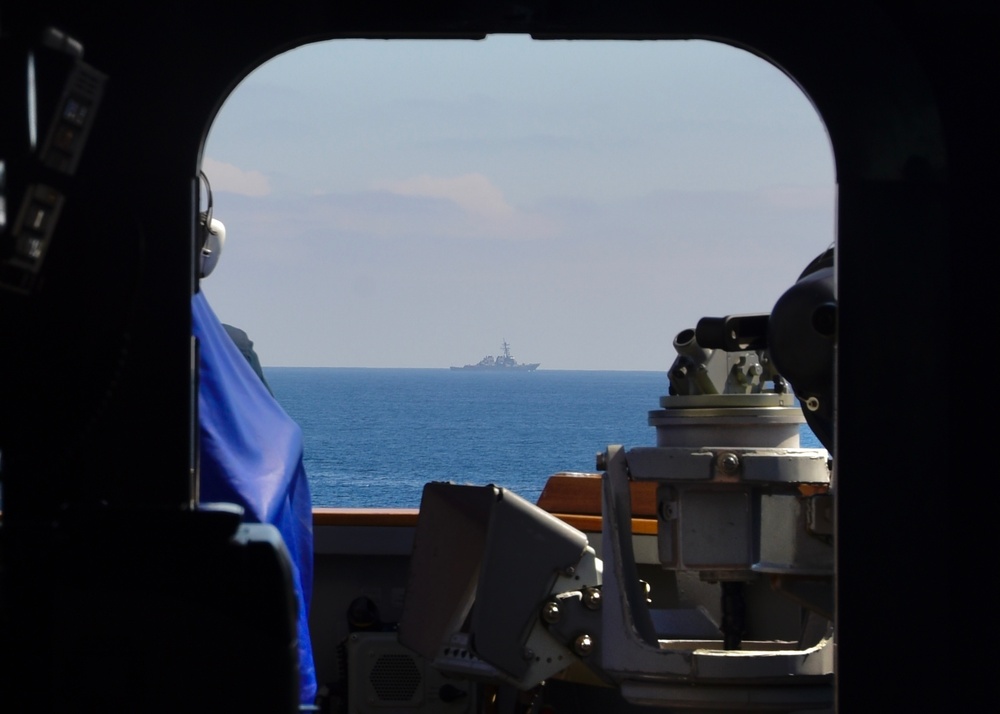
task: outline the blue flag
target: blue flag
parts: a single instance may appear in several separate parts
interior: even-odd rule
[[[298,608],[298,640],[302,703],[312,704],[318,690],[308,625],[313,573],[312,505],[303,462],[303,442],[300,428],[285,412],[236,346],[210,307],[203,293],[199,291],[192,300],[192,326],[200,348],[199,423],[201,458],[200,481],[200,502],[233,502],[244,508],[244,521],[273,524],[280,532],[291,558]]]

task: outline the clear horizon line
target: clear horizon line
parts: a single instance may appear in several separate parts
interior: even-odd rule
[[[264,369],[343,369],[398,370],[403,369],[416,370],[467,371],[462,368],[454,370],[450,367],[383,366],[327,366],[305,365],[262,365]],[[490,373],[503,372],[563,372],[567,371],[582,372],[632,372],[667,373],[666,369],[613,368],[544,368],[540,367],[534,370],[466,370],[470,372],[486,372]]]

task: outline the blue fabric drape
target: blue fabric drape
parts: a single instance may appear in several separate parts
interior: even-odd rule
[[[300,428],[284,411],[235,345],[210,307],[202,291],[193,297],[192,308],[193,333],[199,342],[200,358],[199,396],[200,474],[201,502],[233,502],[243,507],[245,521],[273,524],[280,532],[291,557],[298,607],[298,642],[302,702],[311,704],[315,700],[317,685],[308,622],[313,573],[312,509],[309,488],[303,465],[303,442]]]

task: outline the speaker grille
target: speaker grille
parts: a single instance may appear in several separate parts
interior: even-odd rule
[[[353,714],[472,714],[477,711],[478,691],[472,681],[448,678],[427,664],[423,657],[399,643],[395,632],[350,633],[343,652],[347,661],[348,689],[348,711]]]
[[[369,679],[374,692],[379,700],[392,702],[410,702],[414,697],[422,683],[421,673],[411,656],[404,654],[382,654],[371,668]]]

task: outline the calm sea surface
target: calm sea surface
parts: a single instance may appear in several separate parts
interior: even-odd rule
[[[303,429],[305,448],[305,465],[315,506],[364,507],[418,507],[423,484],[430,481],[501,485],[534,503],[549,476],[560,471],[595,471],[595,455],[613,443],[629,447],[655,445],[655,429],[647,424],[648,412],[659,408],[659,398],[669,390],[665,372],[576,371],[539,370],[534,372],[506,373],[461,372],[442,369],[265,368],[266,376],[278,400]],[[816,438],[804,427],[802,447],[820,447]]]

